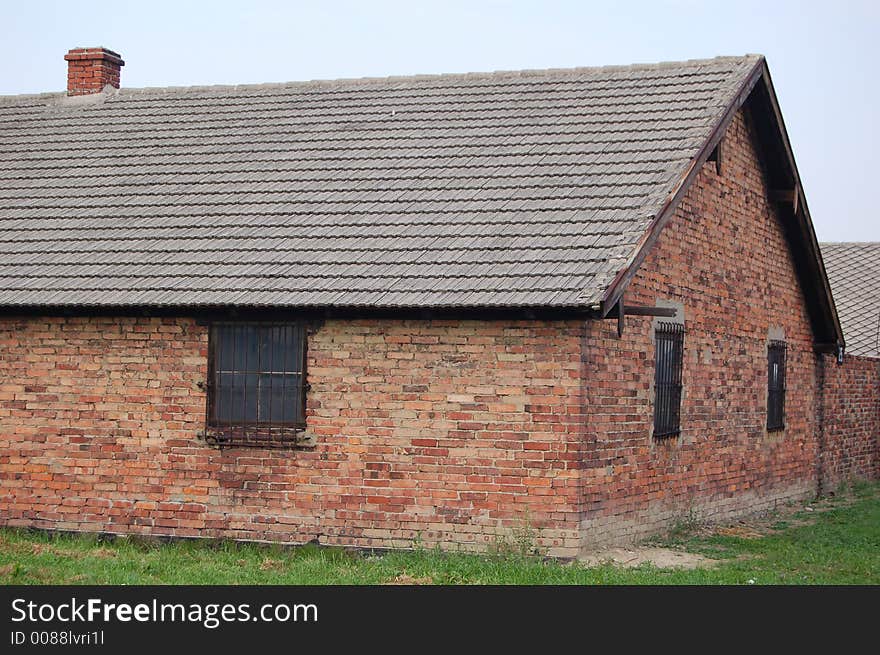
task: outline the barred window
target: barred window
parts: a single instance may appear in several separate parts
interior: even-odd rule
[[[306,334],[303,324],[276,324],[230,323],[211,326],[209,349],[208,418],[207,437],[218,445],[245,445],[278,446],[291,445],[305,425],[305,368]]]
[[[786,343],[779,341],[771,341],[768,347],[768,401],[767,430],[777,430],[784,429],[785,382],[786,356]]]
[[[677,436],[680,432],[680,408],[681,404],[684,330],[683,325],[663,322],[658,325],[655,334],[655,364],[654,437],[659,438]]]

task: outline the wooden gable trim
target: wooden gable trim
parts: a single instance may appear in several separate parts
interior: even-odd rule
[[[789,209],[783,219],[785,232],[805,294],[816,343],[831,343],[835,347],[844,345],[843,335],[805,197],[766,62],[762,57],[747,77],[706,140],[692,160],[641,239],[630,262],[620,270],[606,291],[601,304],[600,314],[604,317],[611,315],[638,270],[706,162],[710,159],[737,112],[746,104],[764,120],[757,120],[759,141],[770,161],[770,168],[774,170],[771,188],[785,190],[776,198],[785,202]],[[717,152],[716,166],[720,169],[721,153]]]
[[[816,237],[804,191],[768,68],[765,63],[762,67],[762,84],[758,85],[749,103],[751,111],[760,119],[754,122],[759,141],[768,159],[771,189],[784,189],[779,207],[785,231],[806,298],[808,311],[813,325],[816,345],[824,351],[833,352],[845,347],[845,341],[818,242]]]

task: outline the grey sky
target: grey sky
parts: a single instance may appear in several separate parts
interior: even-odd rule
[[[202,3],[162,0],[105,3],[59,2],[7,2],[0,7],[0,95],[62,90],[65,86],[66,64],[61,58],[70,47],[103,45],[121,53],[126,62],[121,83],[128,87],[286,81],[307,79],[617,64],[685,59],[759,52],[767,56],[820,240],[880,240],[880,215],[874,206],[874,155],[879,151],[875,115],[880,93],[875,67],[880,60],[880,1],[809,2],[657,0],[653,2],[608,2],[484,0],[435,2],[391,1],[286,2],[223,0]]]

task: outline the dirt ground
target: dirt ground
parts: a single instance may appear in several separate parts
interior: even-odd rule
[[[691,569],[712,566],[716,561],[701,555],[684,551],[661,547],[635,545],[635,546],[605,549],[586,554],[577,559],[588,566],[595,566],[609,562],[625,568],[633,568],[647,562],[659,568],[676,568]]]

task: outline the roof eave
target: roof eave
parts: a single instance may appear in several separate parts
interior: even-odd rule
[[[525,320],[547,320],[567,318],[586,320],[602,318],[592,305],[548,305],[544,304],[522,305],[435,305],[431,306],[397,305],[290,305],[268,304],[149,304],[101,303],[103,304],[0,305],[0,316],[21,316],[40,315],[63,316],[181,316],[204,317],[249,317],[273,315],[331,319],[360,317],[367,318],[379,318],[401,316],[429,319],[458,318],[503,318]]]

